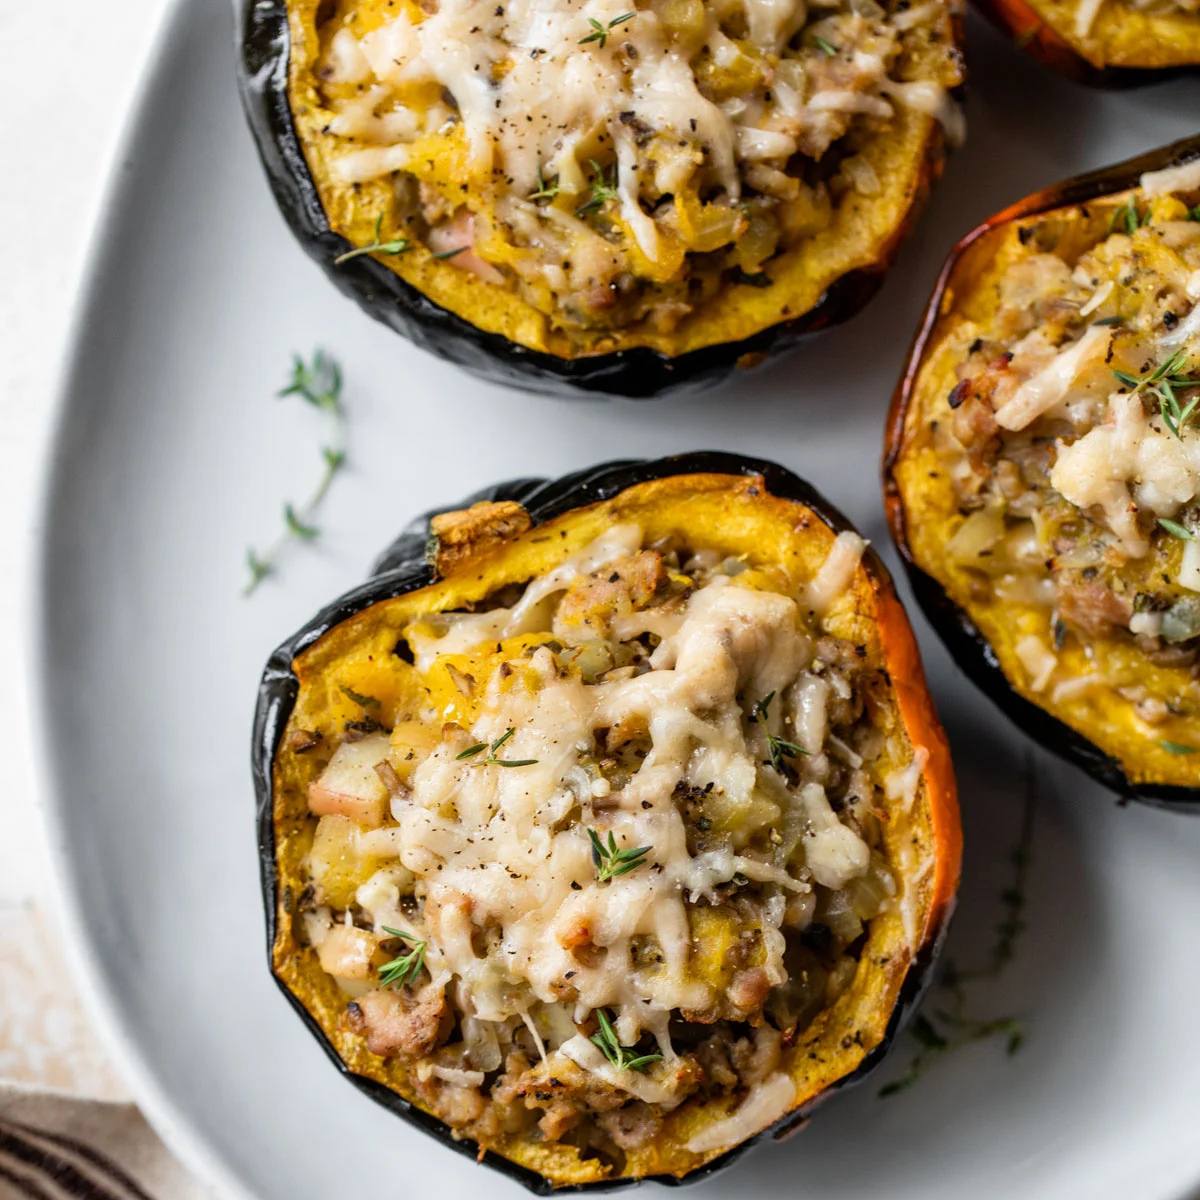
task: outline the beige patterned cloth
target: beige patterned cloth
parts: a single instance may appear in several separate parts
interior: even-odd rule
[[[0,1200],[216,1200],[180,1167],[136,1109],[105,1056],[76,997],[76,985],[58,947],[58,936],[49,923],[31,907],[0,908]]]

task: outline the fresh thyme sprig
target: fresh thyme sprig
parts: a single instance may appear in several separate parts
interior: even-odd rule
[[[376,221],[373,241],[369,244],[349,250],[334,259],[333,265],[338,266],[355,258],[375,253],[387,255],[396,255],[406,251],[411,247],[408,238],[400,237],[390,240],[382,240],[382,231],[383,215],[379,214]]]
[[[279,554],[290,539],[311,543],[321,532],[313,519],[337,475],[345,465],[345,412],[341,397],[343,382],[342,372],[336,360],[318,348],[309,364],[294,354],[291,380],[277,393],[278,397],[298,396],[313,407],[330,415],[335,425],[335,444],[322,446],[323,471],[314,490],[301,505],[286,501],[283,507],[284,530],[271,546],[261,553],[252,546],[247,548],[246,559],[249,577],[242,594],[250,595],[266,577],[274,572]]]
[[[950,1007],[936,1009],[933,1014],[942,1025],[941,1030],[928,1015],[918,1015],[910,1028],[919,1048],[901,1075],[881,1088],[878,1094],[884,1098],[914,1086],[935,1059],[962,1046],[996,1037],[1004,1037],[1007,1055],[1014,1055],[1024,1042],[1024,1025],[1018,1018],[1011,1016],[977,1019],[966,1014],[966,984],[996,979],[1015,956],[1018,940],[1025,927],[1026,889],[1031,863],[1037,793],[1037,776],[1032,758],[1027,758],[1025,797],[1018,840],[1008,858],[1014,872],[1011,881],[1000,893],[1001,915],[995,926],[993,943],[987,965],[971,971],[958,971],[950,961],[938,985],[950,994]]]
[[[540,167],[537,174],[538,189],[529,194],[527,198],[534,201],[543,199],[551,200],[557,197],[560,191],[560,185],[557,179],[551,184],[547,182]]]
[[[949,1036],[944,1034],[923,1014],[915,1018],[910,1032],[922,1047],[911,1059],[903,1074],[881,1087],[878,1093],[879,1097],[886,1097],[908,1089],[920,1079],[932,1060],[943,1053],[971,1043],[989,1039],[996,1036],[1007,1035],[1007,1052],[1011,1055],[1016,1053],[1023,1041],[1023,1030],[1019,1021],[1009,1016],[982,1021],[963,1020],[951,1013],[939,1012],[939,1016],[956,1031]]]
[[[379,978],[381,985],[399,987],[413,982],[423,968],[427,942],[419,939],[411,933],[385,926],[383,931],[412,945],[412,949],[407,953],[399,956],[379,968]]]
[[[616,175],[616,165],[613,166],[611,183],[607,177],[603,169],[595,160],[588,160],[593,172],[590,192],[588,200],[576,210],[576,216],[582,216],[598,210],[610,201],[617,198]]]
[[[515,728],[509,727],[506,732],[489,744],[481,742],[472,745],[456,755],[456,760],[461,761],[474,757],[485,749],[489,751],[488,756],[479,762],[471,765],[480,766],[494,765],[509,768],[526,766],[535,764],[540,760],[534,759],[499,759],[495,753],[515,735]]]
[[[769,732],[765,733],[770,764],[780,775],[785,773],[785,759],[797,757],[808,753],[804,748],[793,742]],[[770,705],[776,695],[776,691],[772,691],[756,702],[752,710],[752,720],[766,727]]]
[[[1181,431],[1200,405],[1200,392],[1185,404],[1180,403],[1175,390],[1200,387],[1200,377],[1193,377],[1182,374],[1181,370],[1188,356],[1187,351],[1182,348],[1144,375],[1138,376],[1113,368],[1113,373],[1120,383],[1136,394],[1144,389],[1156,399],[1164,422],[1175,437],[1180,438]]]
[[[617,845],[613,832],[609,831],[607,845],[593,828],[587,830],[591,845],[593,862],[597,873],[597,880],[601,883],[628,873],[643,865],[646,855],[652,850],[651,846],[620,849]]]
[[[610,32],[619,26],[631,20],[637,15],[631,11],[619,15],[611,20],[606,25],[592,17],[588,17],[588,22],[592,28],[591,32],[579,40],[578,44],[583,45],[595,42],[602,50],[606,45]]]
[[[618,1070],[626,1070],[644,1072],[648,1066],[663,1059],[661,1053],[653,1053],[638,1055],[620,1044],[609,1016],[602,1008],[594,1011],[601,1028],[590,1039],[601,1051],[609,1062]]]
[[[838,48],[826,39],[818,35],[814,35],[813,40],[814,44],[822,53],[828,57],[835,57],[839,52]]]

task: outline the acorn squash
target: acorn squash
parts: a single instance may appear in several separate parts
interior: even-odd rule
[[[1027,0],[978,0],[980,7],[993,23],[1013,37],[1017,44],[1047,66],[1076,81],[1097,86],[1124,86],[1161,80],[1166,73],[1200,66],[1200,11],[1186,3],[1143,4],[1130,0]]]
[[[1200,808],[1200,683],[1200,427],[1200,139],[1193,138],[1038,192],[984,223],[959,242],[942,271],[895,397],[888,428],[884,478],[888,520],[919,600],[961,667],[1028,733],[1125,797],[1186,810]]]
[[[953,907],[962,840],[949,752],[924,682],[914,636],[881,562],[822,498],[779,466],[722,453],[602,465],[557,481],[517,480],[414,523],[379,561],[377,575],[329,606],[272,655],[262,682],[253,737],[262,878],[273,976],[315,1037],[350,1080],[396,1114],[535,1190],[702,1178],[757,1140],[796,1129],[819,1100],[873,1068],[921,993]]]
[[[372,315],[418,344],[491,380],[550,393],[609,392],[641,397],[698,385],[851,315],[872,295],[944,158],[943,123],[954,133],[962,120],[952,93],[962,82],[959,18],[946,0],[918,6],[840,3],[811,11],[801,3],[743,6],[709,0],[655,0],[640,8],[608,0],[543,9],[460,0],[424,7],[411,0],[242,0],[240,79],[244,105],[277,201],[297,238],[339,288]]]

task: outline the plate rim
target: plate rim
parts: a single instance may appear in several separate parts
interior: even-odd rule
[[[23,631],[21,673],[29,703],[27,750],[32,794],[50,871],[49,885],[38,895],[48,908],[80,980],[76,992],[104,1048],[139,1109],[169,1150],[201,1183],[234,1200],[257,1200],[207,1137],[183,1115],[160,1082],[131,1033],[130,1022],[104,976],[96,946],[86,932],[83,898],[69,852],[60,771],[53,748],[50,696],[47,670],[49,633],[46,616],[52,567],[47,531],[54,526],[64,467],[63,449],[73,399],[87,378],[82,348],[91,317],[103,295],[102,285],[111,265],[110,235],[122,220],[123,199],[133,190],[133,173],[122,168],[139,130],[147,122],[151,100],[163,84],[167,59],[180,40],[186,38],[187,0],[164,0],[151,18],[153,27],[131,91],[106,146],[89,211],[83,225],[86,260],[73,289],[59,347],[60,361],[48,391],[47,410],[35,449],[35,485],[22,560],[18,620]]]
[[[134,1037],[132,1024],[103,972],[96,945],[87,934],[82,892],[67,841],[66,807],[54,743],[48,678],[49,632],[46,619],[52,561],[47,551],[47,532],[53,525],[64,473],[63,453],[72,401],[88,377],[82,347],[93,312],[103,297],[102,283],[112,267],[110,233],[120,226],[124,199],[133,191],[133,171],[125,171],[138,130],[150,120],[150,101],[163,85],[167,59],[190,34],[186,24],[191,8],[190,0],[162,0],[133,86],[108,141],[89,209],[83,222],[86,258],[73,288],[58,347],[60,360],[46,395],[46,412],[34,447],[35,479],[20,564],[18,620],[22,633],[19,671],[29,703],[27,750],[31,788],[50,872],[49,885],[38,895],[50,911],[80,981],[76,992],[101,1042],[142,1113],[175,1157],[218,1195],[236,1200],[261,1200],[204,1131],[181,1111]],[[1162,1200],[1185,1200],[1200,1197],[1199,1175],[1179,1192],[1162,1196]]]

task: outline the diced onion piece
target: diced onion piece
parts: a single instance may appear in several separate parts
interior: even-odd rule
[[[323,939],[318,949],[318,959],[323,970],[339,979],[363,981],[371,977],[372,961],[378,947],[378,941],[374,934],[356,927],[338,924],[332,926]]]
[[[475,219],[472,213],[464,208],[449,222],[430,229],[427,239],[428,245],[435,254],[445,255],[447,261],[457,268],[472,273],[487,283],[502,284],[505,278],[496,267],[479,256],[475,250]]]
[[[979,557],[992,550],[1005,534],[1005,524],[1003,514],[999,508],[992,507],[982,509],[970,514],[946,543],[946,553],[953,561],[974,566]]]
[[[996,411],[995,418],[999,426],[1012,431],[1021,430],[1066,398],[1073,383],[1081,371],[1091,360],[1101,354],[1112,332],[1104,326],[1091,326],[1078,341],[1059,352],[1049,364],[1019,387],[1014,395]]]
[[[823,615],[838,597],[849,587],[866,546],[866,542],[857,534],[846,530],[838,534],[824,561],[808,587],[808,603],[816,614]]]
[[[692,1137],[684,1147],[691,1153],[702,1153],[739,1144],[774,1123],[789,1111],[795,1099],[795,1085],[790,1077],[780,1072],[771,1076],[751,1091],[745,1102],[732,1114],[711,1124]]]
[[[308,787],[308,808],[316,815],[339,814],[371,828],[382,823],[388,796],[387,790],[375,769],[376,765],[385,759],[389,745],[387,735],[381,733],[344,743],[338,748],[320,777]]]
[[[1015,648],[1017,656],[1030,678],[1030,689],[1035,692],[1040,692],[1045,689],[1057,665],[1056,658],[1042,639],[1033,635],[1027,635],[1017,642]]]
[[[1182,586],[1194,591],[1200,592],[1200,541],[1192,540],[1185,543],[1178,577],[1178,581]]]
[[[1079,310],[1081,316],[1089,315],[1101,306],[1114,290],[1115,283],[1111,279],[1106,281],[1094,292],[1092,296]]]

